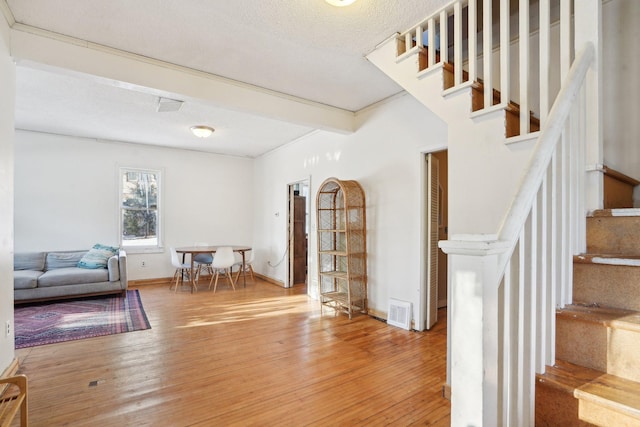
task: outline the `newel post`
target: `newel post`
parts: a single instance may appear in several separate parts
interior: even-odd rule
[[[584,102],[581,107],[585,129],[581,137],[586,148],[586,164],[590,166],[586,176],[586,201],[585,211],[603,208],[604,177],[596,165],[604,164],[604,121],[603,90],[604,86],[603,59],[603,23],[602,12],[603,2],[599,0],[580,0],[579,7],[576,2],[574,15],[575,25],[575,50],[578,51],[583,48],[585,44],[592,43],[595,49],[594,56],[586,76],[585,83],[586,90]]]
[[[498,342],[499,338],[498,323],[498,262],[500,255],[506,251],[507,243],[498,241],[496,235],[457,235],[446,241],[441,241],[439,247],[448,254],[449,272],[450,312],[449,337],[451,372],[450,378],[451,394],[451,426],[494,426],[499,424],[498,401]]]

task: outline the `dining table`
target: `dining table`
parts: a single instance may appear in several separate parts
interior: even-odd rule
[[[231,247],[233,251],[241,254],[242,260],[243,282],[244,287],[246,288],[246,274],[244,274],[246,265],[246,252],[253,250],[250,246],[236,245],[216,245],[214,246],[194,246],[176,247],[175,250],[177,254],[182,254],[182,259],[183,265],[186,261],[186,255],[190,254],[190,263],[191,271],[190,278],[192,289],[197,290],[195,279],[195,266],[194,257],[199,254],[214,254],[220,247]]]

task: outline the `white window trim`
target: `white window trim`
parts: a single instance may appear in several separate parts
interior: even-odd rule
[[[117,238],[120,246],[129,254],[134,253],[164,253],[164,247],[163,239],[164,233],[164,214],[163,205],[164,169],[138,167],[118,166],[118,172],[117,177],[118,181],[117,208],[118,234]],[[158,198],[157,202],[158,206],[157,210],[158,216],[157,245],[149,246],[125,246],[123,243],[122,234],[123,230],[122,205],[123,182],[122,175],[127,172],[144,172],[157,174],[158,178]]]

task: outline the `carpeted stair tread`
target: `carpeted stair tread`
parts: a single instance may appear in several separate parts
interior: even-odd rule
[[[640,333],[640,312],[636,312],[634,313],[619,319],[611,320],[608,325],[613,328],[619,329],[623,329]]]
[[[589,264],[621,265],[626,266],[640,267],[640,254],[581,254],[579,255],[575,255],[573,259],[574,263]]]
[[[613,375],[605,374],[576,389],[574,395],[576,398],[590,401],[614,411],[622,413],[637,420],[640,425],[640,383],[628,380]]]
[[[591,305],[584,305],[572,304],[564,307],[564,308],[556,310],[557,316],[559,317],[593,323],[600,323],[604,325],[610,324],[610,322],[631,316],[636,315],[637,311],[608,307],[602,307]]]
[[[575,389],[588,383],[605,374],[604,372],[597,370],[574,364],[558,359],[554,366],[547,366],[544,374],[537,374],[537,381],[542,384],[560,389],[572,394]]]
[[[625,208],[593,211],[587,217],[587,253],[574,256],[574,273],[573,304],[557,310],[556,335],[556,365],[547,368],[545,374],[537,376],[536,400],[540,397],[540,409],[536,406],[536,425],[584,426],[589,425],[627,425],[640,426],[640,380],[639,371],[640,331],[640,268],[640,226],[640,209]]]
[[[619,217],[623,216],[630,217],[636,216],[640,216],[640,208],[621,208],[619,209],[601,209],[592,211],[588,213],[587,217],[611,217],[615,216]]]

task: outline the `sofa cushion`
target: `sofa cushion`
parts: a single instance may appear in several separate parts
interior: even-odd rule
[[[109,258],[117,254],[119,248],[99,244],[95,244],[81,259],[76,266],[87,269],[94,269],[107,268],[107,263]]]
[[[14,270],[29,270],[44,271],[45,261],[45,252],[25,252],[23,253],[14,253]]]
[[[14,272],[14,289],[29,289],[36,288],[38,284],[38,279],[43,273],[42,271],[30,270],[18,270]]]
[[[47,253],[46,260],[46,270],[49,270],[63,268],[76,267],[78,263],[87,251],[83,250],[84,251],[67,251],[51,252]]]
[[[99,282],[108,282],[108,273],[106,269],[86,269],[75,267],[69,267],[67,268],[60,268],[49,270],[47,271],[38,278],[38,287],[46,287],[81,284]]]

